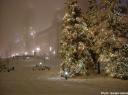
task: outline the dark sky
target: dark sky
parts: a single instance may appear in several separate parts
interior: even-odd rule
[[[9,46],[12,44],[13,44],[21,37],[21,33],[22,34],[28,30],[31,26],[36,32],[46,30],[44,29],[50,26],[52,22],[55,17],[54,16],[57,10],[63,10],[64,8],[64,0],[0,0],[0,51],[6,50],[7,51]],[[79,3],[81,8],[82,8],[84,12],[87,6],[87,0],[78,0]]]

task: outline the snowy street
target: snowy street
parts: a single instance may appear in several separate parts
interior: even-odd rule
[[[56,68],[52,68],[51,70],[47,71],[32,71],[32,67],[33,63],[28,64],[22,63],[20,64],[16,64],[15,67],[15,71],[9,72],[0,72],[0,95],[101,95],[101,92],[112,92],[110,91],[119,92],[127,92],[128,90],[128,81],[124,81],[115,79],[103,78],[95,78],[79,79],[70,79],[66,81],[65,79],[59,77],[57,72],[58,72]]]

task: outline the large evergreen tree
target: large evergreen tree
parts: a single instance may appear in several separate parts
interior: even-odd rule
[[[110,76],[119,78],[128,79],[128,55],[127,57],[128,51],[128,43],[126,42],[122,42],[120,39],[121,34],[128,34],[127,27],[128,23],[127,22],[128,19],[123,15],[119,13],[117,6],[119,0],[97,0],[100,1],[94,0],[89,0],[89,8],[85,16],[82,14],[81,10],[78,5],[76,0],[67,0],[66,4],[66,8],[65,15],[64,14],[62,29],[60,43],[61,66],[61,75],[63,76],[65,71],[68,71],[70,77],[76,75],[85,75],[89,70],[87,69],[96,69],[99,74],[102,70],[103,71]],[[127,35],[126,38],[127,40]],[[95,64],[90,64],[93,63]]]
[[[83,17],[83,15],[80,8],[79,7],[76,0],[67,0],[66,4],[66,8],[65,15],[64,14],[62,29],[60,42],[60,46],[61,64],[61,75],[63,76],[65,70],[67,70],[68,71],[70,76],[81,75],[85,75],[87,71],[87,66],[92,60],[89,52],[88,49],[91,44],[90,39],[91,39],[90,32],[89,34],[88,29]]]
[[[116,13],[118,12],[115,9],[118,4],[117,0],[99,0],[99,4],[98,4],[97,11],[92,10],[90,7],[89,8],[87,14],[87,18],[89,26],[88,28],[91,33],[92,31],[93,37],[93,43],[94,43],[92,47],[91,48],[91,52],[93,60],[96,65],[97,70],[98,68],[98,73],[100,73],[100,69],[104,70],[107,74],[114,77],[123,78],[125,77],[126,79],[128,76],[128,70],[127,72],[128,66],[128,62],[127,57],[123,55],[122,46],[123,48],[124,43],[122,43],[119,39],[118,35],[115,34],[121,34],[124,32],[126,33],[127,31],[127,19],[125,19],[126,21],[122,20],[126,17]],[[95,7],[97,6],[96,2],[93,6]],[[89,2],[89,6],[92,6],[92,3],[91,5]],[[94,18],[95,19],[90,19],[90,18]],[[92,2],[95,0],[91,0]],[[94,12],[89,12],[92,11]],[[98,17],[97,15],[98,13]],[[90,3],[90,0],[89,1]],[[95,21],[92,21],[93,20]],[[121,33],[118,33],[119,32]],[[126,45],[127,47],[127,44]]]

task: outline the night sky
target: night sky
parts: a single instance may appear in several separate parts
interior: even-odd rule
[[[64,0],[0,0],[0,50],[1,54],[9,51],[11,49],[8,47],[16,48],[12,45],[16,45],[17,42],[21,40],[22,36],[28,34],[26,33],[27,31],[28,33],[29,29],[34,29],[34,31],[39,32],[44,30],[51,25],[55,17],[55,15],[56,11],[61,10],[63,11],[64,9]],[[85,11],[87,7],[87,0],[78,0],[79,4],[83,11]],[[23,42],[22,40],[21,42]],[[25,33],[27,34],[24,34]]]

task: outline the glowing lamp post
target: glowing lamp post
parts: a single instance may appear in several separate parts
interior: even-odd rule
[[[56,55],[56,51],[54,49],[53,54],[54,55]]]
[[[15,56],[19,56],[19,53],[16,53]]]
[[[32,31],[30,34],[33,38],[34,34]]]
[[[41,50],[40,47],[37,47],[36,50],[37,53],[39,54]]]
[[[49,59],[48,55],[47,57],[45,57],[46,60],[50,60]]]
[[[15,54],[12,54],[11,57],[15,57]]]
[[[35,49],[37,50],[35,51],[40,52],[41,49],[39,47]]]
[[[41,65],[42,65],[42,62],[38,63]]]
[[[65,70],[64,75],[64,76],[67,81],[69,73],[66,71]]]
[[[25,52],[24,54],[25,56],[28,55],[28,52]]]
[[[49,61],[51,64],[52,59],[52,55],[51,54],[53,48],[52,47],[51,45],[49,48],[49,53],[50,57],[49,55],[50,59]]]
[[[32,55],[35,55],[35,50],[32,50]]]
[[[36,33],[35,28],[34,30],[32,26],[30,27],[29,28],[29,35],[32,39],[31,44],[33,48],[35,45],[35,39]],[[36,49],[34,50],[32,50],[32,54],[35,55],[35,53]],[[38,50],[37,51],[38,53]]]
[[[50,61],[49,59],[50,63],[55,63],[55,59],[56,61],[55,57],[56,53],[55,49],[51,46],[49,48],[49,55],[50,59],[49,57]]]
[[[31,35],[34,39],[36,32],[33,28],[34,27],[30,27],[30,37]]]
[[[49,49],[50,53],[52,51],[52,47],[50,45]]]

